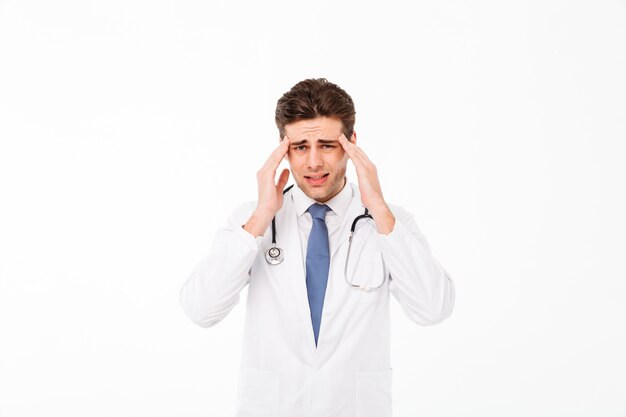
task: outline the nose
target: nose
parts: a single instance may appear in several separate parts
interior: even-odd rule
[[[316,147],[312,147],[309,152],[308,155],[308,168],[311,170],[315,171],[323,166],[322,154],[321,153]]]

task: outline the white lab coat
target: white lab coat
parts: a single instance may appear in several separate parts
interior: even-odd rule
[[[331,261],[317,348],[312,330],[296,211],[290,193],[286,192],[283,206],[276,216],[277,243],[284,251],[284,262],[273,266],[266,262],[265,253],[271,244],[271,228],[261,237],[254,238],[242,228],[256,207],[256,202],[245,204],[234,212],[226,226],[218,231],[208,256],[200,262],[180,291],[180,303],[192,321],[203,327],[213,326],[225,317],[237,303],[242,289],[249,284],[237,403],[237,417],[391,417],[391,386],[389,293],[393,294],[411,320],[421,325],[435,325],[450,316],[454,302],[454,285],[450,277],[433,257],[428,244],[411,215],[399,207],[389,206],[397,220],[390,235],[379,235],[372,220],[361,220],[352,243],[348,278],[374,287],[383,279],[385,267],[389,276],[381,289],[367,292],[349,287],[343,279],[350,227],[354,218],[364,212],[358,188],[352,183],[353,196],[340,230],[341,243],[331,250]]]

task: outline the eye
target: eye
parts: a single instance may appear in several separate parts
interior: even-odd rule
[[[306,149],[306,145],[299,145],[292,148],[295,150],[302,151]]]
[[[322,145],[322,148],[327,149],[332,149],[336,147],[334,145],[330,145],[324,144],[326,145]]]

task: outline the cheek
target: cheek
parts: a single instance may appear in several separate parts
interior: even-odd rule
[[[328,164],[331,168],[334,171],[340,173],[346,169],[347,161],[348,159],[346,154],[342,154],[344,155],[337,155],[335,156],[331,159],[327,160]]]
[[[298,156],[294,154],[293,154],[289,156],[288,160],[290,169],[292,173],[297,173],[301,171],[303,163],[302,162],[302,158],[298,158]]]
[[[347,153],[342,149],[336,154],[337,163],[342,164],[346,164],[349,157]]]

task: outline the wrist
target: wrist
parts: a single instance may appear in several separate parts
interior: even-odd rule
[[[392,213],[388,206],[385,204],[380,206],[376,206],[369,210],[376,224],[377,229],[379,233],[384,234],[389,234],[393,231],[395,224],[395,217]]]
[[[384,200],[380,200],[375,202],[371,202],[366,206],[373,217],[375,214],[379,216],[384,216],[391,215],[391,212],[389,208]]]
[[[251,216],[247,222],[241,227],[255,237],[263,236],[268,227],[272,220],[273,216],[268,215],[267,212],[256,210]]]

